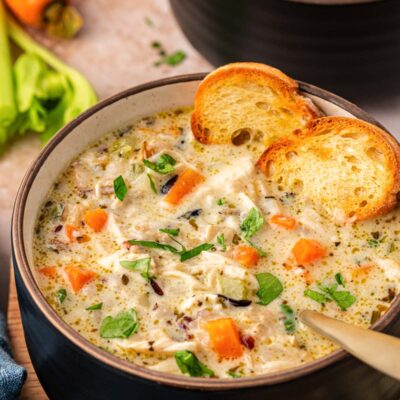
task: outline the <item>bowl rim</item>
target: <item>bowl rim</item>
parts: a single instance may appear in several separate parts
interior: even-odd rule
[[[127,97],[164,86],[194,81],[201,81],[208,73],[195,73],[166,78],[142,84],[128,89],[101,101],[78,116],[59,131],[42,150],[25,175],[18,191],[14,205],[12,220],[11,235],[12,251],[14,268],[18,270],[23,283],[31,298],[43,315],[57,331],[81,350],[99,362],[120,372],[157,383],[185,389],[208,390],[228,390],[273,385],[294,380],[318,371],[351,356],[343,350],[338,350],[326,356],[305,364],[288,369],[257,376],[237,379],[221,378],[217,379],[209,378],[194,378],[156,371],[143,367],[122,359],[97,347],[82,336],[60,318],[53,308],[49,305],[40,291],[29,265],[24,246],[23,226],[26,203],[31,187],[38,173],[55,147],[61,143],[65,137],[84,121],[104,108]],[[298,81],[300,91],[306,94],[314,95],[342,108],[358,118],[376,125],[384,129],[374,118],[354,104],[330,92],[310,84]],[[397,296],[386,314],[373,325],[372,329],[381,331],[388,327],[399,313],[400,309],[400,296]]]

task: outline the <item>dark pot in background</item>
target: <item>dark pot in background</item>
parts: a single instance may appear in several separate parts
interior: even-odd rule
[[[276,0],[170,0],[173,11],[181,28],[193,45],[197,49],[215,66],[235,61],[257,61],[269,64],[282,70],[293,78],[306,81],[327,88],[367,106],[389,96],[400,93],[400,0],[298,0],[294,1]]]

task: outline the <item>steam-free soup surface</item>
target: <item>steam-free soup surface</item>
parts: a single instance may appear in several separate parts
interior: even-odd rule
[[[256,136],[240,145],[202,145],[195,141],[190,130],[190,108],[169,111],[142,119],[129,128],[109,134],[80,154],[57,180],[44,202],[37,221],[34,243],[34,273],[41,291],[61,318],[92,343],[122,358],[155,370],[178,374],[232,378],[259,375],[296,366],[329,354],[336,348],[331,342],[312,332],[297,319],[302,309],[315,310],[356,325],[367,327],[385,313],[398,290],[400,273],[397,235],[400,231],[398,211],[365,222],[337,224],[324,212],[323,205],[313,205],[281,187],[267,188],[266,178],[254,166],[263,149]]]

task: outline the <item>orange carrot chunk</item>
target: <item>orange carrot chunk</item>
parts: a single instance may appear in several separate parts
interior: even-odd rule
[[[46,8],[53,0],[6,0],[6,2],[9,7],[18,18],[21,21],[31,26],[40,27],[43,21],[44,13]]]
[[[233,251],[233,258],[241,264],[247,267],[252,267],[256,266],[258,262],[260,257],[256,249],[250,246],[244,245],[237,245]]]
[[[53,278],[57,275],[57,271],[56,267],[52,266],[48,266],[50,267],[43,267],[38,270],[39,272],[48,278]]]
[[[69,242],[73,242],[77,240],[78,235],[79,231],[78,228],[73,225],[67,224],[65,226],[65,233],[69,241]]]
[[[176,182],[172,187],[163,200],[172,205],[176,205],[199,184],[204,181],[204,177],[200,174],[194,170],[190,169],[186,169],[178,178]]]
[[[297,263],[302,265],[306,264],[311,263],[323,257],[325,257],[327,252],[325,247],[317,241],[311,239],[301,238],[295,244],[291,251]]]
[[[223,318],[215,320],[209,321],[205,326],[209,336],[214,351],[222,358],[237,358],[242,356],[243,352],[238,329],[233,319],[229,318]]]
[[[86,211],[84,219],[85,224],[92,228],[95,232],[100,232],[104,227],[108,219],[108,216],[107,212],[100,208],[96,208],[98,209],[90,210]]]
[[[288,230],[293,230],[295,229],[297,225],[297,220],[289,216],[286,216],[282,214],[276,214],[271,217],[270,222],[272,223]]]
[[[90,270],[75,266],[71,265],[66,267],[65,266],[65,271],[72,288],[75,293],[80,291],[84,285],[92,281],[97,277],[96,273]]]

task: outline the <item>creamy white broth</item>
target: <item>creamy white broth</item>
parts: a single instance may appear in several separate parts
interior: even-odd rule
[[[188,350],[219,377],[253,376],[292,367],[329,354],[336,348],[331,342],[312,332],[296,318],[302,309],[320,310],[333,317],[365,327],[385,313],[399,288],[400,278],[398,234],[400,230],[398,209],[384,216],[359,223],[337,224],[324,214],[323,207],[302,201],[282,188],[267,189],[266,177],[254,166],[263,149],[256,139],[240,146],[226,145],[202,145],[195,141],[190,130],[190,108],[162,113],[146,118],[123,130],[109,134],[80,154],[59,178],[48,195],[37,221],[34,248],[35,277],[45,297],[64,321],[94,344],[120,357],[156,370],[182,374],[175,358],[176,351]],[[217,353],[206,328],[208,321],[231,317],[241,335],[242,356],[225,358]],[[253,207],[260,211],[265,222],[250,240],[265,253],[252,268],[241,264],[234,257],[237,246],[246,245],[240,226]],[[176,207],[165,203],[166,182],[189,168],[198,171],[205,178]],[[138,329],[126,338],[101,338],[100,327],[105,318],[133,309],[137,312]],[[179,255],[163,250],[128,244],[128,240],[155,241],[180,249],[180,245],[159,229],[180,229],[175,239],[189,249],[205,243],[214,244],[213,248],[181,263]],[[304,295],[307,289],[321,292],[317,285],[332,285],[340,272],[346,284],[335,289],[349,292],[357,300],[344,311],[333,301],[318,302]],[[297,265],[291,253],[294,244],[302,237],[316,240],[326,248],[326,256],[306,266]],[[283,286],[283,292],[267,305],[259,304],[257,273],[271,273]],[[96,276],[75,293],[65,271],[71,265],[95,272]],[[155,163],[164,153],[176,160],[172,173],[163,175],[143,166],[142,157]],[[99,208],[105,211],[109,220],[98,233],[84,223],[85,211]],[[147,280],[138,272],[123,267],[119,262],[139,260],[151,256],[150,273],[157,286]],[[271,223],[270,218],[277,214],[292,216],[298,224],[292,231]],[[114,194],[113,182],[121,174],[129,190],[122,202]],[[289,306],[294,312],[294,331],[287,332],[282,304]],[[240,308],[219,295],[252,302]],[[72,241],[66,235],[66,225],[75,227]],[[152,190],[148,175],[152,177],[157,193]],[[224,235],[226,249],[217,239]],[[101,309],[86,310],[101,303]],[[42,272],[50,266],[51,276]]]

